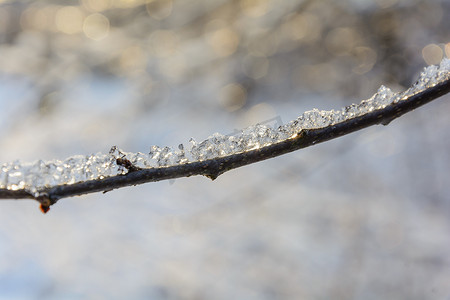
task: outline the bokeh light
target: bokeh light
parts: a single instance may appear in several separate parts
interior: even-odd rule
[[[251,17],[260,17],[264,15],[268,12],[269,8],[269,6],[271,2],[267,0],[240,0],[240,7],[243,13]]]
[[[429,44],[422,49],[422,52],[423,58],[428,65],[437,64],[442,60],[444,54],[443,51],[439,45],[435,44]]]
[[[139,6],[148,1],[144,0],[110,0],[112,5],[113,6],[117,8],[131,8]]]
[[[98,12],[104,11],[110,7],[111,7],[111,0],[81,0],[83,7],[91,11]]]
[[[223,87],[220,92],[220,102],[223,107],[227,110],[231,112],[241,109],[245,104],[247,99],[247,95],[246,91],[242,85],[236,83],[232,83]]]
[[[87,37],[93,40],[101,40],[107,37],[109,33],[110,28],[110,24],[108,18],[103,15],[99,13],[95,13],[86,17],[83,24],[83,31],[86,36]]]
[[[83,24],[84,16],[82,12],[78,7],[70,6],[62,7],[56,12],[55,20],[56,28],[63,33],[69,34],[73,34],[80,33],[83,29]]]
[[[372,49],[368,47],[356,47],[353,52],[353,55],[355,59],[355,65],[353,69],[352,69],[354,73],[360,74],[364,74],[368,72],[372,69],[375,64],[377,60],[377,53]]]
[[[214,20],[207,24],[206,29],[207,33],[206,37],[209,45],[217,56],[224,57],[230,56],[232,54],[236,51],[239,44],[239,37],[236,31],[235,31],[229,26],[224,22],[220,20]]]
[[[297,14],[286,24],[286,29],[290,35],[293,40],[297,40],[306,41],[312,42],[316,40],[320,37],[322,29],[321,23],[319,19],[316,15],[309,13],[303,13]]]
[[[170,16],[172,12],[173,8],[173,1],[171,0],[154,0],[146,4],[146,9],[149,15],[153,18],[157,20],[162,20]]]

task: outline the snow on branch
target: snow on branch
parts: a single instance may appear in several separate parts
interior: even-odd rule
[[[422,72],[418,81],[404,92],[396,93],[383,86],[370,99],[345,107],[341,110],[321,111],[314,109],[304,113],[296,119],[275,129],[259,124],[247,128],[235,135],[222,135],[217,133],[200,143],[192,139],[186,149],[182,143],[176,150],[168,147],[151,146],[149,153],[127,153],[113,146],[108,154],[81,155],[70,157],[63,161],[58,160],[23,163],[18,161],[2,164],[0,172],[0,198],[8,199],[31,198],[41,202],[41,209],[44,213],[61,198],[103,191],[108,191],[122,187],[163,180],[196,175],[202,175],[214,179],[226,171],[287,153],[338,137],[377,124],[386,125],[394,119],[445,94],[450,92],[450,59],[444,59],[439,66],[429,66]]]

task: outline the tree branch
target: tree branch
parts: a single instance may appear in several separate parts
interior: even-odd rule
[[[445,94],[450,92],[450,78],[447,79],[423,90],[416,94],[408,95],[404,98],[394,102],[381,109],[374,110],[363,115],[321,128],[313,129],[302,129],[295,135],[285,140],[256,149],[221,157],[201,161],[191,162],[166,167],[146,168],[141,168],[134,166],[126,159],[120,158],[116,159],[117,164],[127,169],[128,173],[70,184],[60,185],[39,189],[37,193],[33,193],[24,189],[13,190],[4,188],[0,190],[0,198],[9,199],[31,198],[39,201],[43,212],[48,211],[49,207],[62,198],[102,191],[106,192],[122,187],[164,180],[197,175],[203,175],[213,180],[223,173],[236,168],[271,158],[303,148],[339,137],[376,124],[388,124],[393,120]]]

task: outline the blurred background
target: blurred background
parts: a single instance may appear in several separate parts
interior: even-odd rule
[[[61,200],[44,216],[34,201],[0,201],[0,299],[424,299],[450,299],[450,130],[450,99],[448,95],[397,120],[386,127],[377,126],[326,143],[226,173],[213,182],[203,177],[184,178]],[[450,2],[445,0],[339,0],[186,0],[83,0],[75,1],[0,1],[0,162],[63,159],[76,154],[106,153],[114,144],[126,151],[148,151],[151,145],[175,147],[193,137],[199,142],[215,132],[226,134],[253,124],[265,122],[286,123],[310,108],[337,109],[370,97],[382,83],[397,92],[414,83],[423,67],[450,56]]]

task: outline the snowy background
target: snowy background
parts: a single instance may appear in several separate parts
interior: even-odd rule
[[[0,201],[0,299],[404,299],[450,299],[450,118],[450,99],[448,95],[385,126],[377,126],[326,143],[225,173],[213,182],[203,177],[184,178],[61,200],[44,216],[34,200]],[[424,66],[438,63],[444,56],[450,57],[450,5],[449,1],[393,0],[361,1],[190,0],[186,1],[81,0],[64,2],[68,6],[61,6],[60,1],[0,1],[0,162],[63,159],[74,154],[107,153],[113,144],[127,151],[147,151],[152,144],[175,147],[193,137],[200,141],[215,132],[226,134],[262,121],[288,122],[310,108],[337,109],[370,97],[383,84],[398,92],[413,83]]]

